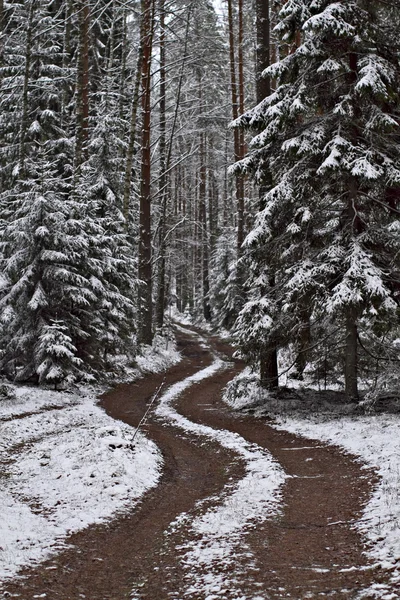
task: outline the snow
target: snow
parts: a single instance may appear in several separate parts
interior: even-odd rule
[[[16,575],[21,568],[41,561],[65,547],[65,538],[71,533],[113,517],[120,511],[132,508],[144,492],[156,484],[160,475],[161,458],[156,446],[139,433],[133,445],[134,429],[109,417],[97,406],[94,391],[87,388],[71,393],[24,387],[3,387],[0,391],[5,395],[0,401],[0,462],[2,466],[0,500],[2,518],[0,522],[0,582]],[[265,449],[248,442],[239,435],[192,422],[177,412],[172,404],[187,389],[227,368],[229,364],[215,354],[212,364],[168,389],[161,397],[156,414],[186,432],[214,441],[237,455],[245,463],[245,476],[238,482],[227,485],[221,496],[213,499],[213,507],[204,511],[200,501],[193,511],[196,516],[183,513],[171,525],[168,534],[183,526],[189,530],[188,542],[181,547],[187,584],[185,597],[196,595],[212,600],[225,597],[228,589],[230,596],[250,600],[242,596],[236,583],[243,577],[239,566],[242,560],[247,571],[253,567],[253,557],[246,543],[246,532],[280,512],[280,491],[286,477],[282,469]],[[302,416],[278,417],[277,428],[339,446],[379,473],[380,480],[357,526],[368,543],[368,553],[374,561],[390,571],[393,584],[400,584],[400,419],[394,415],[342,416]],[[165,367],[169,351],[172,362],[178,358],[172,346],[163,349],[156,361],[152,360],[149,349],[147,366],[153,368]],[[389,587],[375,585],[365,592],[365,597],[393,598]],[[206,340],[198,335],[201,344],[208,347]]]
[[[372,415],[355,417],[342,417],[329,420],[313,417],[306,418],[279,417],[277,428],[339,446],[347,452],[357,456],[369,467],[373,467],[378,473],[380,477],[379,483],[365,509],[362,519],[357,523],[357,527],[368,542],[368,554],[375,561],[380,564],[382,568],[392,570],[391,578],[393,583],[400,583],[400,569],[398,564],[400,560],[400,418],[396,415]],[[381,594],[389,592],[385,586]],[[379,597],[375,588],[375,597]]]
[[[108,417],[96,404],[95,396],[60,393],[19,387],[17,399],[0,401],[0,463],[2,467],[0,502],[2,517],[0,524],[0,581],[16,575],[20,568],[43,560],[62,547],[64,538],[74,532],[114,516],[116,512],[133,506],[142,494],[157,483],[160,473],[161,458],[155,445],[139,434],[132,446],[133,429]]]
[[[188,388],[228,367],[230,365],[214,354],[214,361],[211,365],[169,388],[162,396],[155,414],[187,432],[211,439],[227,449],[233,451],[245,462],[246,476],[231,488],[226,489],[218,505],[210,509],[203,515],[195,518],[190,524],[190,528],[195,538],[195,542],[190,542],[180,549],[185,550],[183,565],[188,573],[189,587],[185,592],[188,597],[200,594],[209,600],[225,597],[228,588],[232,597],[238,572],[234,575],[230,567],[241,556],[246,557],[247,566],[251,560],[251,554],[243,539],[243,534],[254,526],[276,515],[279,511],[280,489],[286,478],[282,469],[267,451],[257,445],[248,442],[238,434],[216,429],[192,422],[177,412],[172,403]],[[175,523],[170,526],[172,530],[188,520],[188,515],[180,515]],[[226,566],[226,573],[221,573],[219,567],[214,571],[215,561]],[[203,344],[207,346],[205,338],[197,336]]]
[[[33,387],[5,385],[0,387],[0,504],[1,510],[0,531],[0,592],[2,582],[18,574],[20,569],[44,560],[64,547],[67,536],[94,523],[101,523],[136,505],[140,497],[158,482],[162,463],[161,455],[156,446],[139,432],[133,441],[135,429],[106,415],[96,404],[96,395],[99,391],[92,388],[79,388],[74,393],[51,391]],[[154,372],[162,370],[181,359],[173,343],[156,340],[155,348],[146,350],[137,362],[141,368],[129,371],[130,378],[137,378],[141,371]]]
[[[300,397],[295,402],[285,398],[285,410],[291,413],[282,414],[282,401],[266,397],[259,385],[259,377],[247,368],[226,387],[223,399],[236,410],[251,408],[257,417],[273,416],[276,422],[275,427],[311,439],[338,446],[361,462],[365,469],[373,468],[379,476],[379,480],[360,520],[353,525],[358,528],[366,543],[366,551],[374,564],[367,568],[373,568],[375,564],[388,571],[394,589],[398,589],[400,582],[400,417],[395,414],[382,414],[354,415],[351,406],[343,404],[338,407],[326,400],[319,399],[312,413],[310,400],[307,395],[308,410],[302,406],[306,397]],[[387,600],[399,597],[393,593],[392,585],[375,584],[361,594],[358,598],[376,598]],[[286,379],[286,384],[301,390],[303,383]],[[313,394],[311,387],[307,382],[307,391],[318,399],[318,390]]]

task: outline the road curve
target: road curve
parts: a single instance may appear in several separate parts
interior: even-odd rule
[[[34,569],[28,569],[21,574],[24,578],[8,584],[7,591],[11,596],[26,600],[36,597],[65,600],[122,600],[126,598],[153,600],[201,600],[217,598],[232,599],[302,598],[333,597],[337,599],[353,599],[373,582],[378,583],[381,577],[366,560],[362,541],[351,524],[359,517],[372,489],[373,478],[354,461],[337,449],[275,430],[260,420],[233,414],[220,400],[222,389],[242,367],[238,362],[208,377],[182,392],[174,407],[190,422],[222,431],[229,431],[273,455],[289,477],[282,489],[282,512],[260,516],[242,530],[243,549],[227,560],[225,555],[196,567],[186,559],[191,551],[202,544],[201,533],[192,526],[227,502],[246,475],[246,461],[243,456],[217,442],[171,424],[151,413],[144,431],[158,445],[164,455],[165,467],[158,487],[148,493],[135,511],[120,516],[106,525],[94,526],[67,539],[71,547]],[[209,338],[209,349],[190,333],[179,332],[179,344],[184,360],[165,375],[151,375],[133,384],[123,384],[104,396],[100,403],[111,416],[136,427],[154,393],[165,376],[165,386],[169,387],[212,364],[216,352],[231,357],[231,348],[216,338]],[[208,584],[216,581],[215,590]]]

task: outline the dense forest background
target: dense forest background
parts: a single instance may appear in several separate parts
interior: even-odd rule
[[[298,379],[343,385],[348,398],[358,400],[360,381],[373,395],[396,393],[400,346],[398,329],[400,224],[399,45],[400,5],[395,1],[231,0],[214,5],[210,0],[25,0],[0,3],[0,199],[1,209],[0,370],[12,380],[57,384],[91,378],[118,369],[120,355],[132,356],[167,330],[171,306],[198,322],[205,321],[231,332],[243,357],[258,370],[263,388],[278,389],[279,369]]]

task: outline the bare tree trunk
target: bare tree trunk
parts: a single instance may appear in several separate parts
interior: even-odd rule
[[[208,243],[207,213],[206,208],[206,188],[207,184],[206,180],[207,172],[206,160],[205,141],[205,133],[200,133],[200,162],[199,185],[199,225],[201,229],[200,237],[201,241],[202,267],[202,293],[203,315],[207,322],[211,321],[210,291],[209,276]]]
[[[295,372],[294,376],[299,380],[303,380],[303,376],[308,360],[308,350],[311,344],[311,327],[309,307],[304,307],[301,312],[301,319],[299,331],[297,335],[297,354],[295,366]]]
[[[144,56],[144,48],[145,32],[144,32],[146,12],[146,6],[149,0],[141,0],[140,40],[139,44],[135,76],[130,119],[129,139],[126,157],[126,161],[124,182],[123,203],[123,213],[127,231],[129,224],[130,202],[132,182],[133,172],[133,161],[135,153],[135,149],[137,125],[137,112],[139,103],[140,89],[143,78]]]
[[[77,0],[79,28],[78,57],[76,95],[77,99],[76,110],[76,135],[74,168],[75,172],[75,178],[79,177],[80,169],[83,162],[87,159],[88,153],[89,121],[89,17],[89,0]]]
[[[124,112],[126,96],[126,92],[124,90],[126,84],[127,66],[128,43],[127,30],[127,14],[128,10],[127,7],[124,7],[122,17],[122,33],[121,46],[122,44],[121,53],[121,65],[119,77],[120,77],[119,92],[119,115],[121,120],[124,116]]]
[[[229,182],[228,175],[229,153],[228,154],[229,146],[229,142],[228,131],[226,132],[224,153],[225,157],[224,182],[223,212],[223,226],[226,227],[231,225],[231,221],[229,217],[231,212],[229,209]]]
[[[233,0],[228,0],[228,16],[229,38],[230,64],[231,91],[232,107],[232,116],[234,120],[238,118],[239,114],[239,92],[236,71],[235,46],[234,24],[233,13]],[[238,258],[240,258],[242,252],[241,248],[243,243],[244,235],[244,231],[243,227],[244,221],[244,186],[243,177],[237,175],[235,180],[236,184],[237,220],[237,250]],[[241,160],[242,156],[243,146],[242,148],[243,133],[236,128],[234,130],[234,147],[235,161]],[[242,282],[238,275],[238,288],[241,288]]]
[[[19,150],[19,163],[21,176],[24,169],[25,157],[25,144],[28,125],[29,92],[30,71],[31,67],[32,55],[33,22],[33,19],[36,6],[36,0],[32,0],[29,8],[27,28],[25,50],[25,61],[23,85],[22,96],[22,111],[20,131]]]
[[[188,56],[189,30],[192,6],[188,6],[182,63],[181,64],[175,103],[174,115],[167,150],[166,139],[166,60],[165,37],[165,0],[159,0],[160,22],[160,104],[160,138],[159,142],[160,162],[160,174],[159,193],[161,200],[161,210],[159,230],[159,258],[158,289],[156,311],[156,319],[157,327],[162,328],[164,320],[165,297],[166,285],[165,281],[166,275],[166,254],[167,250],[166,235],[166,225],[167,205],[169,197],[169,172],[171,165],[172,153],[179,113],[186,63]]]
[[[357,367],[358,359],[358,346],[357,323],[358,312],[356,307],[351,305],[346,308],[345,317],[346,352],[345,359],[345,393],[349,400],[358,400],[358,371]],[[349,194],[347,210],[347,221],[346,225],[352,238],[358,233],[357,229],[360,225],[359,218],[356,211],[357,189],[357,185],[355,181],[351,181],[349,185]]]
[[[139,223],[139,267],[138,271],[139,281],[139,315],[138,340],[139,344],[151,345],[153,337],[152,322],[152,267],[151,260],[152,256],[151,247],[151,65],[154,24],[154,0],[144,0],[143,29],[143,52],[142,75],[142,114],[143,118],[141,148],[142,146],[141,164],[140,218]]]
[[[271,94],[270,78],[262,78],[262,73],[270,65],[270,13],[269,0],[256,0],[256,19],[257,41],[256,66],[256,94],[258,103]]]
[[[238,67],[239,101],[239,115],[244,114],[245,110],[244,83],[244,64],[243,53],[244,37],[243,14],[243,0],[238,0],[238,17],[239,21],[238,32]],[[244,239],[245,205],[244,207],[245,197],[244,177],[238,177],[239,189],[239,196],[237,200],[238,208],[238,222],[237,245],[238,259],[242,254],[242,247]],[[238,143],[239,160],[243,159],[246,152],[244,134],[244,130],[239,128],[238,132],[239,136]],[[243,276],[239,275],[238,280],[241,287],[243,284]]]
[[[162,328],[164,321],[165,295],[166,253],[166,244],[165,240],[166,226],[166,209],[168,192],[167,187],[166,160],[166,64],[165,41],[165,0],[159,0],[160,37],[159,42],[160,59],[159,88],[160,92],[159,109],[160,113],[159,126],[160,131],[159,138],[160,171],[159,186],[159,195],[161,202],[161,210],[159,230],[159,243],[158,288],[156,311],[156,324],[158,328]]]
[[[64,33],[63,46],[62,67],[64,71],[69,64],[71,60],[71,31],[72,27],[71,23],[72,15],[72,0],[66,0],[64,8]],[[67,88],[64,88],[62,95],[62,100],[61,117],[66,124],[68,121],[67,109],[69,98],[69,93]]]
[[[256,89],[257,101],[258,103],[271,94],[270,78],[262,78],[262,73],[270,65],[270,19],[269,0],[256,0],[257,45],[256,68]],[[267,389],[274,390],[278,388],[279,381],[278,376],[278,367],[277,346],[276,342],[270,344],[269,348],[262,352],[260,358],[260,375],[261,385]],[[268,294],[274,294],[275,282],[275,276],[272,272],[269,279],[269,285]],[[263,199],[266,189],[262,187],[260,189],[260,207],[263,207]]]
[[[349,400],[358,400],[358,371],[357,367],[358,359],[358,348],[357,321],[358,313],[356,307],[351,305],[346,308],[345,317],[346,351],[345,362],[345,391],[346,395]],[[356,181],[353,178],[348,185],[349,192],[347,203],[347,214],[345,220],[345,226],[348,230],[347,234],[350,242],[362,231],[362,225],[356,210],[358,190]],[[349,64],[350,70],[347,75],[349,86],[353,86],[357,79],[358,57],[356,53],[349,54]],[[353,141],[356,145],[359,134],[356,126],[354,129],[354,139]]]
[[[278,387],[278,378],[277,355],[275,347],[273,350],[267,351],[262,355],[260,362],[260,382],[261,386],[265,389],[272,390],[276,390]]]
[[[0,67],[4,67],[4,44],[5,28],[4,7],[4,0],[0,0]],[[2,76],[0,76],[0,83],[2,79]]]
[[[354,308],[349,307],[346,313],[346,346],[345,369],[345,392],[348,399],[354,401],[358,400],[358,370],[357,366],[358,358],[358,346],[357,323],[357,312]]]

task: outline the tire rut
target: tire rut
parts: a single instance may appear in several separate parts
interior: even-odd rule
[[[179,412],[194,422],[234,432],[268,450],[290,476],[283,489],[284,503],[282,514],[244,531],[244,540],[253,553],[250,563],[239,554],[233,568],[240,576],[240,590],[228,590],[219,598],[256,598],[260,599],[333,597],[338,600],[354,600],[359,592],[372,583],[387,580],[387,574],[375,572],[365,557],[363,542],[351,524],[360,517],[374,485],[374,475],[361,469],[359,464],[335,448],[276,430],[258,419],[232,414],[220,399],[222,388],[242,367],[238,363],[231,368],[197,384],[195,395],[190,389],[183,393],[176,405]],[[162,450],[166,462],[159,486],[147,494],[133,512],[124,514],[105,525],[93,526],[65,540],[71,547],[37,567],[22,572],[23,579],[9,583],[7,591],[23,600],[44,594],[52,600],[121,600],[131,598],[149,600],[183,599],[204,600],[205,595],[195,592],[184,595],[190,584],[190,576],[182,564],[188,540],[196,544],[185,521],[171,530],[170,525],[180,514],[189,513],[188,522],[219,502],[232,483],[242,478],[245,471],[243,462],[233,453],[208,440],[204,442],[150,417],[144,431]],[[191,375],[212,363],[212,354],[187,335],[180,334],[180,343],[185,359],[165,375],[151,375],[133,384],[123,384],[104,396],[101,404],[110,415],[136,426],[154,392],[164,379],[168,386]],[[217,339],[212,339],[213,349],[231,356],[231,348]],[[221,573],[226,572],[226,565],[217,565]]]
[[[176,405],[179,412],[195,422],[239,433],[246,439],[267,449],[283,468],[289,477],[282,491],[283,499],[283,511],[280,517],[269,520],[246,534],[245,539],[254,554],[258,569],[257,576],[253,575],[256,587],[269,598],[292,598],[296,600],[324,597],[340,600],[353,600],[373,584],[382,584],[394,591],[389,582],[390,574],[375,567],[365,556],[366,548],[354,525],[362,516],[363,510],[371,495],[377,480],[375,472],[364,468],[356,459],[333,446],[274,429],[266,421],[232,412],[210,386],[208,391],[212,412],[205,412],[193,402],[189,404],[182,399]],[[231,358],[232,348],[215,338],[212,343],[215,349]],[[373,598],[377,596],[366,594],[363,598]]]
[[[209,503],[206,499],[218,497],[233,480],[241,479],[244,473],[244,466],[234,453],[223,449],[218,444],[209,441],[205,444],[153,418],[151,414],[143,430],[161,449],[165,463],[162,476],[158,486],[146,494],[132,513],[125,513],[106,524],[96,525],[70,536],[65,542],[69,548],[35,567],[21,571],[20,577],[4,586],[6,593],[21,600],[29,600],[34,597],[46,597],[52,600],[77,600],[81,598],[92,600],[121,600],[132,597],[133,587],[140,592],[140,596],[155,600],[166,598],[185,587],[184,574],[179,565],[179,553],[171,545],[171,536],[164,536],[169,526],[180,514],[206,509]],[[113,418],[120,419],[133,426],[137,426],[153,394],[165,380],[165,387],[182,380],[212,363],[212,355],[189,336],[180,335],[180,349],[185,359],[165,374],[150,375],[132,384],[122,384],[102,397],[101,405]],[[222,373],[221,388],[235,375],[235,371]],[[206,501],[201,507],[195,508],[201,500]],[[177,531],[177,539],[181,539],[181,533]]]

